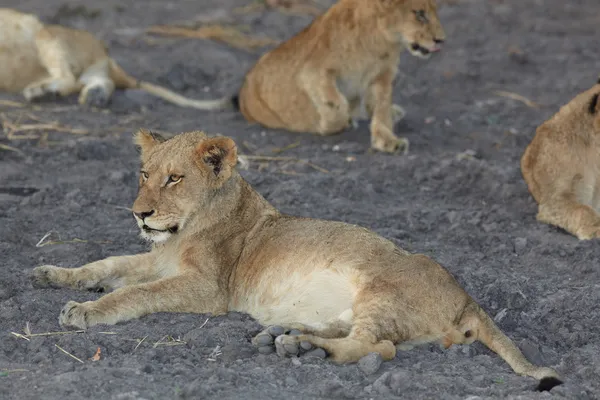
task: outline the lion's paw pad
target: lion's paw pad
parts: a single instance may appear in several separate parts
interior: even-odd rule
[[[87,329],[88,325],[87,320],[87,311],[85,306],[81,304],[74,301],[69,301],[62,309],[60,313],[59,320],[59,325],[64,326],[70,326],[75,327],[81,329]]]

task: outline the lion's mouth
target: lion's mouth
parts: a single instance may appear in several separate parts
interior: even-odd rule
[[[429,55],[433,53],[441,51],[441,48],[436,46],[430,49],[427,48],[415,42],[411,44],[411,49],[415,52],[417,52],[425,56]]]
[[[149,225],[144,224],[142,227],[143,230],[147,232],[160,232],[162,233],[167,232],[173,234],[177,233],[179,228],[178,227],[177,225],[168,228],[164,230],[155,229],[148,226]]]

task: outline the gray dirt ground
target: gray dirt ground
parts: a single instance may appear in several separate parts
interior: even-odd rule
[[[457,0],[443,5],[439,11],[449,39],[442,52],[426,62],[404,55],[393,97],[409,111],[395,129],[412,141],[411,153],[407,157],[368,153],[369,137],[366,122],[357,129],[327,139],[248,126],[236,112],[206,113],[174,107],[137,91],[117,92],[108,111],[82,109],[71,99],[20,108],[0,105],[5,120],[23,123],[52,122],[89,130],[87,135],[34,130],[35,139],[8,140],[8,128],[0,132],[0,143],[22,151],[0,151],[0,399],[129,399],[208,398],[228,399],[373,398],[469,399],[486,398],[595,398],[600,388],[600,278],[598,241],[581,242],[557,229],[535,222],[536,207],[520,174],[518,161],[536,127],[579,92],[590,87],[600,72],[598,45],[600,5],[597,0]],[[281,155],[309,160],[330,172],[326,173],[301,163],[252,163],[243,175],[271,202],[286,213],[352,222],[369,227],[409,250],[427,253],[446,266],[534,362],[557,368],[566,381],[550,393],[536,394],[533,379],[516,376],[501,359],[479,344],[443,351],[432,345],[402,353],[370,377],[353,365],[339,367],[321,359],[281,359],[257,354],[248,341],[261,327],[248,316],[237,314],[208,319],[202,315],[158,314],[115,326],[99,326],[79,334],[21,339],[10,334],[30,326],[33,332],[59,331],[58,312],[68,300],[84,301],[97,298],[99,294],[62,290],[33,290],[28,277],[33,266],[48,263],[74,267],[106,256],[141,252],[145,249],[128,210],[136,194],[137,155],[129,137],[140,126],[171,133],[197,129],[234,136],[244,153],[274,155],[274,150],[297,142],[301,143]],[[193,97],[208,98],[236,92],[244,73],[261,53],[238,50],[211,41],[150,36],[143,29],[153,24],[197,19],[248,25],[250,31],[282,40],[291,36],[309,22],[311,17],[285,15],[271,10],[240,15],[232,11],[246,0],[116,1],[3,0],[2,5],[39,14],[44,20],[89,29],[108,43],[113,55],[128,71],[143,79],[163,84]],[[499,90],[518,93],[540,104],[537,109],[494,93]],[[87,6],[77,14],[59,6],[66,4]],[[35,246],[47,232],[56,244]],[[58,350],[57,345],[83,360],[83,365]],[[102,352],[101,361],[89,361],[99,346]],[[21,96],[1,95],[2,100],[22,101]],[[214,347],[220,346],[221,354],[210,360]],[[458,157],[467,150],[475,151],[474,157]]]

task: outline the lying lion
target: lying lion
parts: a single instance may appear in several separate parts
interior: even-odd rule
[[[281,215],[236,172],[237,155],[235,142],[227,137],[206,137],[202,132],[190,132],[165,140],[144,130],[136,135],[142,158],[138,196],[133,205],[133,213],[144,238],[155,243],[153,250],[146,254],[112,257],[73,269],[44,265],[33,270],[34,284],[39,287],[53,286],[92,290],[115,290],[97,300],[83,303],[69,301],[60,313],[59,323],[84,329],[98,324],[114,324],[158,312],[184,312],[222,314],[232,311],[247,312],[263,324],[275,324],[300,330],[303,334],[271,336],[279,329],[268,328],[255,338],[254,344],[259,347],[275,345],[280,355],[296,354],[307,344],[325,349],[334,362],[354,362],[371,352],[379,352],[386,361],[395,358],[397,344],[403,349],[424,342],[439,341],[447,347],[479,340],[502,357],[517,373],[541,379],[541,389],[547,389],[561,382],[555,370],[533,366],[445,269],[426,256],[410,254],[369,230],[350,224]]]
[[[301,32],[262,57],[246,76],[237,100],[239,108],[246,119],[268,127],[327,135],[340,132],[352,124],[352,116],[357,118],[363,98],[370,119],[371,143],[373,148],[385,152],[408,151],[407,138],[398,138],[393,132],[394,122],[402,118],[405,113],[400,106],[392,104],[392,88],[401,51],[406,48],[412,55],[424,58],[439,50],[438,44],[444,41],[445,35],[439,20],[434,0],[341,0]]]
[[[217,100],[195,100],[186,98],[167,89],[150,83],[140,81],[130,76],[110,58],[104,45],[89,32],[55,25],[43,25],[35,15],[22,13],[12,9],[0,8],[0,91],[22,92],[25,98],[30,101],[56,95],[65,96],[79,92],[79,103],[95,106],[106,106],[115,88],[138,88],[179,106],[207,110],[227,108],[232,103],[229,98]]]
[[[521,160],[521,169],[529,190],[539,205],[537,217],[539,221],[560,227],[582,240],[600,237],[600,181],[599,177],[600,165],[600,80],[597,85],[575,97],[556,114],[538,128],[534,138],[527,148]]]

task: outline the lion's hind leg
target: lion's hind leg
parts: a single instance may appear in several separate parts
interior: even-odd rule
[[[582,177],[578,174],[574,179],[572,190],[559,194],[548,196],[540,202],[537,217],[538,221],[557,226],[562,228],[574,235],[581,240],[590,239],[600,237],[600,215],[589,205],[580,203],[576,194],[575,190],[580,184]]]
[[[109,67],[110,63],[110,58],[105,58],[88,67],[79,78],[79,82],[84,86],[80,93],[79,100],[79,104],[95,107],[106,107],[110,101],[110,99],[115,89],[115,84],[110,77],[110,71]]]
[[[64,96],[74,93],[80,90],[82,86],[76,79],[69,62],[69,54],[63,43],[51,33],[48,30],[44,29],[37,34],[36,41],[36,45],[40,62],[47,72],[49,76],[30,84],[23,90],[24,97],[29,101],[38,100],[59,95]]]

